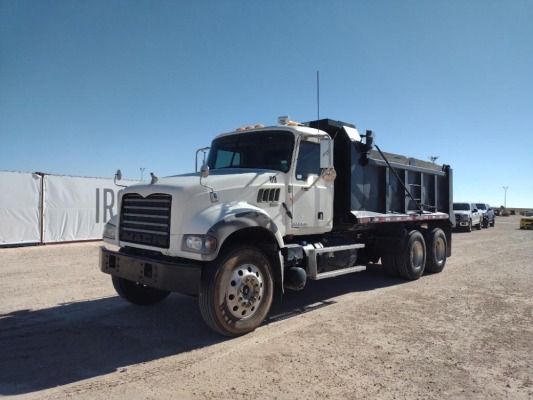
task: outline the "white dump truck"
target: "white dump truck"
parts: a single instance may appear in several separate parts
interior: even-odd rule
[[[150,183],[130,185],[119,192],[118,213],[104,226],[104,241],[120,248],[116,251],[102,246],[100,253],[100,270],[111,275],[114,288],[121,297],[134,304],[147,305],[161,302],[173,291],[198,297],[200,311],[207,325],[219,333],[230,336],[242,335],[255,329],[265,320],[271,306],[274,288],[299,290],[304,288],[308,279],[317,280],[365,270],[369,263],[381,263],[387,274],[411,280],[418,279],[426,271],[433,273],[441,272],[451,252],[451,233],[454,218],[452,204],[452,168],[392,155],[387,156],[373,143],[375,135],[369,130],[362,136],[353,124],[326,119],[299,124],[281,116],[274,127],[250,126],[216,136],[210,147],[198,150],[195,156],[203,155],[203,162],[198,172],[157,179],[154,175]]]

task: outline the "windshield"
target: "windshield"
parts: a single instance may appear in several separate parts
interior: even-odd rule
[[[486,210],[487,208],[485,204],[476,203],[477,208],[481,210]]]
[[[463,210],[470,210],[470,205],[467,203],[454,203],[453,205],[453,209],[458,211]]]
[[[207,162],[210,169],[239,168],[262,169],[278,170],[284,172],[289,172],[294,143],[294,137],[292,133],[284,131],[263,131],[237,134],[225,136],[215,139],[212,143]]]

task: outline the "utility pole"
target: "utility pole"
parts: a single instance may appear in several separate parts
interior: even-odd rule
[[[142,183],[143,179],[143,173],[145,169],[146,168],[142,167],[140,168],[141,176],[140,180]]]
[[[510,187],[506,186],[503,186],[504,192],[504,207],[506,210],[506,195],[507,189]]]

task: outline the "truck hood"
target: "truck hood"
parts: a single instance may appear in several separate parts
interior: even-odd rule
[[[192,173],[161,178],[155,184],[134,184],[124,189],[124,193],[137,193],[144,197],[154,193],[167,193],[173,195],[184,195],[188,197],[192,197],[206,193],[211,191],[208,187],[212,188],[216,192],[222,192],[229,189],[234,189],[238,188],[243,191],[252,190],[268,182],[284,183],[285,179],[284,175],[281,171],[269,170],[233,169],[225,169],[223,170],[212,170],[207,178],[203,178],[200,185],[200,173]]]

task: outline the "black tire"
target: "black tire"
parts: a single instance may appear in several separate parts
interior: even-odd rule
[[[467,232],[471,232],[472,230],[472,221],[473,220],[469,219],[468,225],[466,229]]]
[[[426,262],[426,246],[422,233],[416,230],[411,230],[405,237],[402,255],[396,257],[396,267],[400,276],[405,279],[412,280],[418,280],[423,274]]]
[[[483,218],[482,219],[481,217],[479,221],[477,225],[476,223],[476,228],[477,230],[481,230],[482,228],[482,224]]]
[[[239,336],[255,330],[265,319],[271,307],[273,295],[273,282],[270,262],[263,252],[253,246],[241,245],[229,249],[218,257],[219,261],[207,264],[202,271],[199,301],[201,314],[208,326],[219,333],[228,336]]]
[[[495,217],[493,217],[492,221],[489,225],[491,226],[489,227],[494,227],[495,225]]]
[[[381,263],[385,271],[390,277],[394,277],[395,278],[399,276],[396,266],[395,261],[396,256],[387,255],[381,257]]]
[[[145,285],[114,276],[112,276],[112,282],[115,289],[121,298],[131,303],[138,305],[150,305],[159,303],[165,299],[170,293],[169,291],[165,291],[149,287]]]
[[[489,219],[487,218],[483,218],[483,228],[489,228]]]
[[[426,242],[427,246],[426,251],[426,271],[433,273],[439,273],[443,270],[446,263],[447,257],[447,241],[446,236],[442,229],[436,228],[428,233]]]

